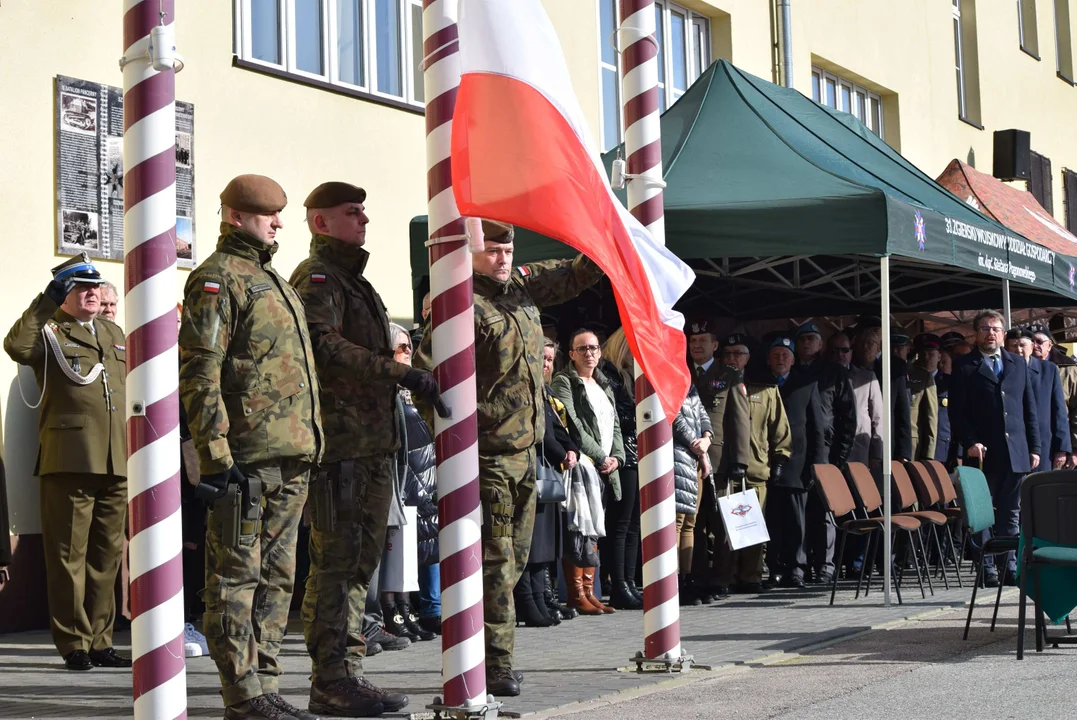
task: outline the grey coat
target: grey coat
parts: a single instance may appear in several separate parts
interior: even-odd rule
[[[696,515],[699,490],[698,459],[690,448],[691,443],[702,436],[706,432],[713,432],[712,424],[695,387],[692,387],[673,423],[673,440],[676,512],[680,514]]]
[[[569,432],[580,448],[581,452],[592,460],[597,467],[607,459],[600,442],[600,433],[597,417],[587,397],[584,380],[580,377],[574,366],[570,364],[553,378],[550,389],[553,395],[564,404],[569,421]],[[619,420],[616,411],[616,402],[611,385],[605,376],[597,368],[592,377],[604,391],[614,412],[613,444],[609,456],[618,459],[619,467],[625,464],[625,453]],[[607,476],[616,501],[621,499],[621,490],[619,480],[619,472],[615,470]]]

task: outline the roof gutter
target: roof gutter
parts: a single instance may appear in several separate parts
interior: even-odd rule
[[[791,15],[790,0],[778,0],[781,18],[782,73],[783,85],[788,88],[793,88],[793,66],[791,32]]]

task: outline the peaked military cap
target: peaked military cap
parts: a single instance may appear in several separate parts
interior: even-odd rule
[[[1032,340],[1034,339],[1034,333],[1029,328],[1019,327],[1015,327],[1006,332],[1005,340],[1011,340],[1025,338]]]
[[[245,174],[232,178],[220,195],[222,205],[241,212],[261,214],[269,214],[281,211],[287,205],[287,197],[282,187],[275,181],[268,177],[254,174]]]
[[[962,333],[955,331],[951,331],[941,335],[941,347],[947,348],[957,344],[967,344],[968,342],[966,337]]]
[[[77,283],[94,284],[100,285],[106,281],[91,262],[89,256],[85,253],[80,253],[58,266],[54,267],[51,271],[55,280],[60,281],[70,280]]]
[[[807,334],[817,334],[821,336],[822,334],[818,326],[812,321],[799,325],[795,332],[795,336],[799,338],[801,336]]]
[[[686,324],[685,331],[686,335],[690,337],[695,335],[710,334],[717,338],[717,322],[704,318],[698,319]]]
[[[328,208],[347,203],[365,203],[366,195],[365,189],[348,183],[337,181],[330,181],[317,186],[307,197],[304,202],[304,206],[309,209],[319,209]]]
[[[914,339],[914,346],[918,349],[939,349],[941,346],[941,340],[939,336],[933,333],[919,333]]]
[[[510,224],[500,222],[491,220],[483,219],[481,223],[484,239],[498,243],[512,243],[514,236],[514,227]]]
[[[725,348],[741,345],[740,346],[750,347],[750,339],[746,334],[740,333],[733,333],[726,337],[721,345]]]
[[[1035,323],[1028,326],[1029,331],[1034,334],[1043,334],[1053,341],[1053,334],[1048,327],[1040,323]]]
[[[779,336],[773,340],[770,346],[770,349],[779,348],[779,347],[787,349],[792,353],[795,353],[795,347],[793,341],[789,338],[785,336]]]
[[[910,342],[910,338],[906,335],[897,333],[891,333],[891,342],[892,346],[899,347],[907,346]]]

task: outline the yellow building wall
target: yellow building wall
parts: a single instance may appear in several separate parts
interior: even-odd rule
[[[305,225],[303,200],[314,186],[329,179],[358,183],[368,191],[367,210],[370,217],[367,246],[372,255],[367,271],[395,318],[409,322],[413,313],[407,227],[412,217],[426,213],[425,126],[421,115],[232,66],[233,3],[216,0],[196,3],[177,2],[176,47],[187,63],[176,81],[177,99],[195,104],[195,204],[196,255],[201,260],[213,250],[219,230],[219,194],[228,180],[240,173],[264,173],[281,183],[289,197],[274,265],[286,278],[307,253],[310,235]],[[7,263],[0,306],[0,332],[5,333],[51,278],[48,270],[65,259],[56,255],[55,154],[55,75],[64,75],[120,87],[123,79],[117,62],[122,52],[122,3],[117,0],[11,0],[0,11],[0,80],[7,110],[0,119],[0,252]],[[37,448],[37,415],[19,398],[15,363],[0,352],[0,393],[12,533],[40,533],[37,480],[32,477]],[[574,72],[573,81],[594,132],[599,120],[597,12],[579,12],[579,0],[544,0]],[[96,261],[103,275],[123,290],[123,263]],[[25,369],[22,379],[31,402],[38,394],[32,375]],[[187,270],[177,272],[176,297],[180,300]]]

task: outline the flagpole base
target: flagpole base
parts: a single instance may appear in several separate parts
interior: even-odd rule
[[[655,673],[660,672],[668,674],[679,673],[686,673],[694,668],[702,670],[712,670],[711,666],[698,664],[695,663],[692,655],[684,653],[682,648],[682,654],[678,656],[657,658],[645,658],[642,651],[638,651],[631,660],[636,666],[636,673]]]
[[[485,703],[468,706],[452,706],[443,704],[441,696],[433,697],[433,703],[426,705],[426,709],[433,711],[435,720],[470,720],[474,719],[495,720],[500,717],[509,718],[519,718],[521,714],[502,710],[503,703],[495,700],[494,695],[488,695]]]

